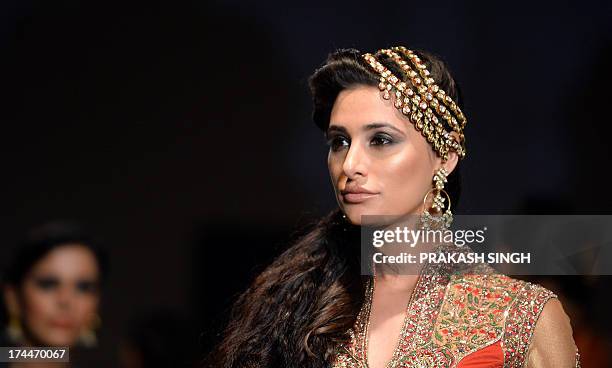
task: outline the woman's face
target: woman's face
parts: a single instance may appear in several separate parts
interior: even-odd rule
[[[398,216],[421,213],[423,209],[423,199],[428,190],[432,188],[433,174],[442,166],[441,161],[424,137],[414,127],[407,117],[393,106],[393,97],[388,100],[383,99],[378,88],[364,85],[341,91],[333,105],[327,135],[330,148],[328,156],[328,167],[339,206],[353,224],[362,224],[361,215],[389,215]],[[444,166],[450,174],[456,163],[456,155],[452,155]],[[370,192],[358,194],[359,190]]]
[[[99,300],[99,272],[95,256],[89,248],[76,244],[70,244],[55,248],[35,264],[24,280],[19,295],[22,319],[30,336],[37,342],[51,346],[71,346],[75,344],[80,334],[91,326],[95,317]]]

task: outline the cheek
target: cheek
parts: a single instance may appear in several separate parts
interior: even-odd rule
[[[337,183],[337,179],[338,179],[342,172],[343,158],[338,154],[332,154],[331,151],[328,155],[327,163],[330,176],[334,183]],[[334,187],[335,189],[335,184]]]
[[[54,308],[54,297],[52,293],[43,292],[32,287],[25,287],[23,293],[23,299],[25,314],[25,318],[29,324],[41,324],[51,315]]]
[[[391,203],[404,204],[408,204],[411,208],[418,205],[422,200],[425,194],[430,187],[431,177],[430,173],[431,169],[428,157],[424,155],[418,150],[409,145],[406,149],[390,158],[387,162],[379,166],[379,177],[383,178],[381,181],[381,188],[386,199]]]
[[[75,319],[82,325],[89,325],[92,321],[97,310],[98,302],[98,297],[93,295],[85,295],[78,297],[74,304]]]

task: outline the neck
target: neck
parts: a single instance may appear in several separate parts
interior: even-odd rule
[[[402,293],[411,292],[415,287],[418,280],[419,276],[418,274],[412,275],[406,275],[391,273],[377,272],[375,277],[377,278],[376,282],[379,286],[384,285],[384,289],[389,291],[393,293]]]

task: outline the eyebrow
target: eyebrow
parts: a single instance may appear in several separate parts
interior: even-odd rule
[[[374,129],[378,128],[387,127],[392,129],[402,134],[405,134],[402,131],[393,125],[389,123],[383,122],[374,122],[364,126],[363,129],[365,131]],[[327,131],[327,135],[331,132],[336,131],[342,132],[346,134],[348,134],[348,132],[344,126],[334,125],[330,125]]]

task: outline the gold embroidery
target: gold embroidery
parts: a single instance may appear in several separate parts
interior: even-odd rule
[[[543,287],[496,273],[489,267],[480,267],[478,271],[485,274],[455,274],[450,276],[444,272],[422,274],[413,293],[413,300],[407,307],[407,314],[397,348],[387,367],[455,367],[467,355],[501,340],[504,357],[504,367],[523,367],[535,323],[546,301],[556,295]],[[365,348],[368,317],[373,289],[373,283],[369,280],[364,306],[360,312],[354,327],[350,332],[350,340],[339,347],[333,367],[356,368],[367,368]]]
[[[504,368],[514,368],[523,367],[526,359],[528,350],[537,320],[545,304],[550,298],[557,297],[553,292],[538,285],[527,282],[512,279],[511,287],[518,289],[518,297],[516,302],[511,306],[506,323],[502,342],[502,346],[504,353]]]
[[[499,274],[492,275],[466,275],[459,277],[453,277],[448,285],[446,296],[437,320],[433,336],[434,343],[444,347],[450,351],[458,362],[464,357],[499,340],[503,333],[505,321],[509,307],[516,297],[516,291],[508,288],[509,278]]]

